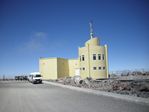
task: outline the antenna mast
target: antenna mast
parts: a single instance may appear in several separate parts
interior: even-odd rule
[[[90,37],[92,40],[93,36],[93,25],[92,21],[89,22],[90,30]]]

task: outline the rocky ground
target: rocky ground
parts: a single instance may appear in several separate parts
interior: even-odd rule
[[[103,91],[112,92],[121,94],[125,94],[139,97],[148,98],[149,98],[149,75],[148,73],[144,75],[134,75],[122,76],[106,79],[100,79],[94,80],[90,78],[87,78],[83,80],[78,76],[72,77],[68,77],[55,80],[49,80],[51,81],[59,83],[66,85],[77,86],[75,87],[88,88]]]

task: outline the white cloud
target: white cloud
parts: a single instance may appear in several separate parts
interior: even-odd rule
[[[43,32],[36,32],[36,33],[32,35],[30,39],[23,45],[25,45],[25,49],[32,51],[36,51],[40,50],[44,48],[44,45],[47,39],[47,34]]]

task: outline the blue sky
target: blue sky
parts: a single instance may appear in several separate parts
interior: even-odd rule
[[[94,32],[95,36],[99,37],[102,45],[108,44],[109,48],[109,71],[132,69],[149,69],[149,45],[148,47],[149,39],[149,4],[148,0],[0,0],[0,74],[10,74],[29,73],[34,71],[38,71],[39,57],[53,57],[74,58],[78,58],[78,47],[84,46],[85,41],[89,40],[89,21],[92,20],[93,22]]]

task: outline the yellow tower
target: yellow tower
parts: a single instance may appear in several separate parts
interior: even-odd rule
[[[86,42],[84,47],[79,48],[79,62],[80,70],[80,74],[82,78],[91,77],[94,79],[101,78],[108,78],[108,56],[107,45],[101,46],[100,47],[99,39],[96,37],[94,37],[93,32],[92,23],[90,23],[90,40],[89,40]]]

